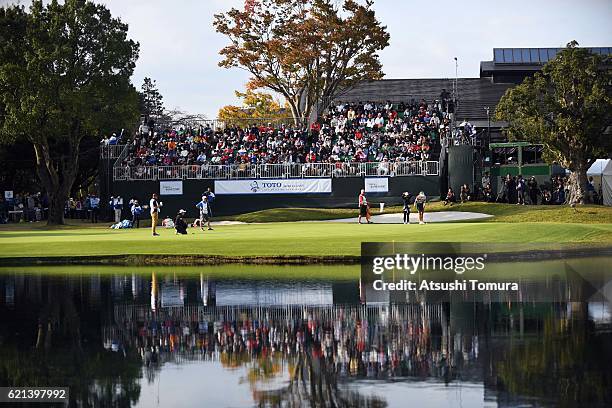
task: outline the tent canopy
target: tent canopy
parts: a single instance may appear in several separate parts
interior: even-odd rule
[[[611,161],[610,159],[597,159],[589,169],[588,168],[587,175],[601,175],[604,173],[604,169],[608,166]]]
[[[608,159],[608,161],[606,165],[601,174],[603,174],[605,177],[606,175],[608,176],[612,175],[612,160]]]
[[[602,183],[602,192],[603,204],[608,206],[612,206],[612,160],[608,160],[605,166],[600,173],[602,176],[601,185]]]

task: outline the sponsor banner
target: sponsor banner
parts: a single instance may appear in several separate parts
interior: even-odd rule
[[[160,195],[183,195],[183,181],[160,181]]]
[[[215,194],[220,195],[245,194],[301,194],[328,193],[332,193],[332,182],[331,178],[315,178],[311,179],[255,179],[233,180],[215,180]]]
[[[161,289],[161,307],[180,307],[184,306],[184,294],[182,290],[179,285],[173,284],[167,285],[162,285]]]
[[[389,191],[389,182],[388,184],[389,179],[386,177],[382,177],[378,178],[365,178],[365,191],[374,193],[379,192],[383,192],[385,193]]]

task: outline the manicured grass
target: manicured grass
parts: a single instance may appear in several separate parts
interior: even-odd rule
[[[356,217],[357,209],[308,209],[294,208],[266,210],[225,218],[257,224],[221,225],[212,231],[191,230],[188,236],[175,236],[174,231],[160,228],[161,237],[152,238],[148,228],[136,230],[109,230],[108,223],[92,224],[78,222],[57,228],[50,228],[41,223],[0,225],[0,257],[87,256],[116,255],[159,254],[172,255],[176,254],[238,256],[359,256],[361,241],[452,242],[564,242],[612,243],[612,208],[597,206],[583,206],[573,209],[567,206],[523,206],[475,202],[445,206],[440,203],[429,203],[427,211],[466,211],[493,214],[493,218],[486,221],[403,226],[388,224],[365,225],[321,222],[304,223],[291,221],[316,220]],[[385,212],[401,212],[401,207],[390,207]]]
[[[612,207],[590,205],[578,206],[575,208],[565,205],[561,206],[549,206],[537,205],[539,206],[502,204],[494,203],[470,202],[449,206],[445,206],[440,202],[429,204],[427,211],[462,211],[484,213],[495,216],[485,222],[515,222],[519,223],[530,222],[582,223],[597,224],[608,224],[612,223]]]
[[[176,236],[173,230],[160,229],[161,237],[151,237],[149,229],[115,230],[100,228],[81,227],[52,229],[42,228],[28,229],[22,228],[0,229],[0,257],[82,256],[90,255],[145,254],[190,254],[240,256],[272,256],[291,255],[320,256],[359,255],[361,241],[464,242],[581,242],[612,244],[612,224],[538,223],[531,222],[515,223],[493,222],[410,225],[375,224],[371,225],[314,222],[310,223],[281,223],[247,224],[219,226],[213,231],[202,232],[190,229],[188,236]]]
[[[491,219],[487,219],[486,222],[546,222],[569,223],[596,223],[601,224],[612,223],[612,207],[596,206],[580,206],[575,209],[568,206],[524,206],[493,203],[471,202],[449,206],[444,206],[442,202],[435,202],[427,204],[427,211],[435,212],[440,211],[458,211],[484,213],[495,216]],[[253,223],[325,220],[357,217],[358,209],[322,209],[300,208],[278,208],[247,213],[239,215],[225,217],[221,219]],[[402,208],[398,206],[385,207],[385,213],[394,213],[401,212]],[[375,208],[372,214],[377,215],[379,210]]]
[[[253,223],[276,222],[309,221],[315,221],[335,219],[349,218],[357,216],[357,209],[348,209],[344,208],[336,209],[310,208],[278,208],[246,213],[238,215],[222,217],[219,219]],[[395,208],[393,212],[399,211],[402,209]]]

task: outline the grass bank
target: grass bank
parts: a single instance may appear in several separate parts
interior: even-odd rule
[[[192,266],[141,266],[83,265],[57,266],[43,265],[19,267],[0,267],[0,275],[11,274],[23,275],[68,276],[87,276],[92,275],[109,276],[129,274],[134,274],[142,276],[150,276],[154,273],[158,277],[170,276],[180,278],[185,277],[190,278],[199,277],[219,279],[260,280],[288,281],[303,280],[324,280],[337,281],[358,280],[360,273],[360,265],[301,265],[297,266],[233,264],[232,265]]]

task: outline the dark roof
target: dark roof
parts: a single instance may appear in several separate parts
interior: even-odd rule
[[[364,82],[340,93],[334,100],[338,101],[351,102],[369,101],[382,102],[386,101],[399,102],[407,102],[413,99],[417,100],[424,99],[428,102],[439,99],[443,88],[452,93],[455,79],[385,79],[377,81]],[[490,78],[458,78],[457,83],[458,105],[456,113],[458,119],[486,119],[485,106],[489,106],[492,114],[500,98],[512,84],[493,84]]]

